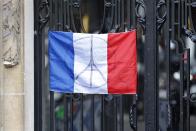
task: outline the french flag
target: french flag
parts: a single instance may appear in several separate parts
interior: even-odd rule
[[[136,94],[137,80],[137,64],[136,41],[136,30],[131,31],[118,33],[98,34],[77,33],[56,31],[49,31],[49,49],[50,81],[50,89],[51,91],[67,93],[74,93],[97,94]]]

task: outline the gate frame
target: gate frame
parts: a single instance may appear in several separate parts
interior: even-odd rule
[[[144,63],[145,68],[144,85],[144,108],[145,126],[145,130],[148,131],[158,131],[159,125],[159,110],[158,102],[159,104],[158,93],[159,88],[158,83],[158,52],[157,33],[157,19],[156,21],[157,15],[157,0],[144,0],[144,1],[146,5],[146,28],[145,32],[146,36],[145,35],[146,41],[144,47],[145,48],[144,53]]]
[[[159,89],[158,82],[158,76],[159,72],[158,67],[158,56],[157,29],[157,0],[144,0],[146,7],[145,5],[146,11],[146,18],[145,20],[146,26],[145,30],[146,38],[144,54],[145,65],[145,69],[144,90],[144,102],[145,108],[144,112],[145,116],[145,130],[148,131],[158,131],[159,125],[159,102],[158,93]],[[34,9],[35,24],[34,22],[35,30],[35,130],[37,131],[41,131],[42,129],[42,88],[41,88],[44,84],[44,82],[42,78],[44,78],[44,63],[42,60],[44,56],[44,51],[45,49],[44,44],[38,44],[42,42],[41,41],[42,34],[39,27],[40,25],[39,17],[39,13],[41,2],[35,1],[34,2]],[[54,105],[53,103],[50,104]]]

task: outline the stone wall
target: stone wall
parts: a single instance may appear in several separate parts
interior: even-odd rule
[[[0,113],[0,131],[23,131],[24,129],[24,74],[24,57],[23,52],[24,48],[23,35],[23,0],[1,0],[0,3],[0,59]]]

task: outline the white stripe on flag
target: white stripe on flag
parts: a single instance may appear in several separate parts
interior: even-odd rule
[[[106,34],[90,34],[78,33],[74,33],[73,35],[74,55],[74,78],[75,76],[74,85],[74,93],[78,93],[99,94],[106,94],[108,93],[107,84],[108,66],[107,68],[107,39],[108,35]]]

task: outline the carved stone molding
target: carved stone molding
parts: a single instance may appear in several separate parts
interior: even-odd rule
[[[21,39],[21,16],[22,12],[21,7],[21,0],[4,0],[2,3],[2,35],[3,53],[3,62],[4,66],[8,68],[13,67],[18,64],[20,60],[21,42],[22,42]]]
[[[24,94],[25,96],[24,89],[24,67],[23,60],[24,62],[23,55],[23,41],[24,37],[23,30],[23,12],[23,2],[26,0],[0,0],[0,131],[24,131]]]

